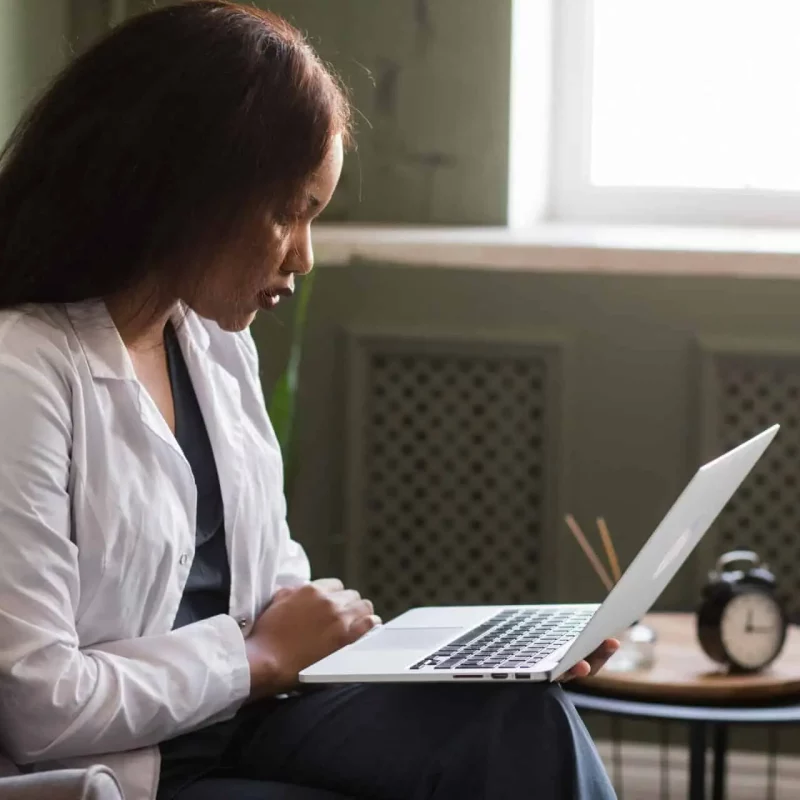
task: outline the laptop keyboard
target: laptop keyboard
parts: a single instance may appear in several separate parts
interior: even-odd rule
[[[556,608],[552,609],[507,609],[475,627],[414,665],[410,669],[461,670],[518,670],[531,668],[577,636],[584,628],[594,613],[593,609]]]

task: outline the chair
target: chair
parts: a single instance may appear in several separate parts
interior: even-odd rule
[[[114,774],[107,768],[99,765],[86,769],[70,769],[21,775],[11,763],[0,754],[0,800],[40,800],[44,797],[48,800],[124,800],[124,795]]]
[[[124,800],[124,795],[112,771],[99,765],[86,769],[69,769],[20,775],[17,768],[0,753],[0,800],[99,800]],[[270,800],[349,800],[333,793],[269,782],[261,782],[259,788],[265,792],[264,797]],[[232,779],[213,780],[214,786],[209,786],[209,796],[223,800],[227,797],[236,784],[245,784],[251,782]]]

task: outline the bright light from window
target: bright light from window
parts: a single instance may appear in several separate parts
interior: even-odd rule
[[[800,191],[800,0],[594,0],[591,182],[597,186],[664,187]]]

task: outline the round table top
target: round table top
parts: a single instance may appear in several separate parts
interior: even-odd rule
[[[598,675],[576,681],[573,688],[586,690],[601,696],[635,700],[640,699],[655,703],[703,704],[721,706],[800,702],[800,629],[790,625],[784,648],[776,661],[762,672],[751,674],[731,674],[706,656],[697,640],[695,615],[686,613],[656,613],[645,616],[644,621],[656,631],[655,660],[652,668],[628,672],[601,671]]]

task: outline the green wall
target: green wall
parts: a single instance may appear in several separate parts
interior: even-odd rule
[[[70,10],[68,0],[0,0],[0,142],[4,142],[25,108],[46,85],[51,78],[65,62],[69,51],[68,41]]]
[[[325,219],[332,221],[500,225],[506,220],[509,120],[511,0],[278,0],[256,3],[286,17],[307,34],[311,42],[340,75],[350,91],[355,109],[356,148],[347,160],[340,187]],[[111,0],[0,0],[0,134],[8,129],[33,94],[63,63],[67,37],[78,53],[108,29],[112,13]],[[169,3],[173,0],[128,0],[125,7],[130,16]]]
[[[506,209],[510,62],[511,0],[342,0],[333,4],[324,0],[282,0],[268,5],[307,31],[323,55],[341,74],[351,90],[358,115],[358,151],[349,158],[340,199],[333,211],[338,218],[367,221],[487,224],[504,222]]]
[[[350,89],[356,110],[357,150],[348,158],[340,188],[325,219],[378,222],[460,224],[501,224],[505,222],[508,154],[511,18],[511,0],[277,0],[257,4],[283,15],[307,34],[322,56],[331,63]],[[152,6],[150,0],[130,2],[132,12]]]

